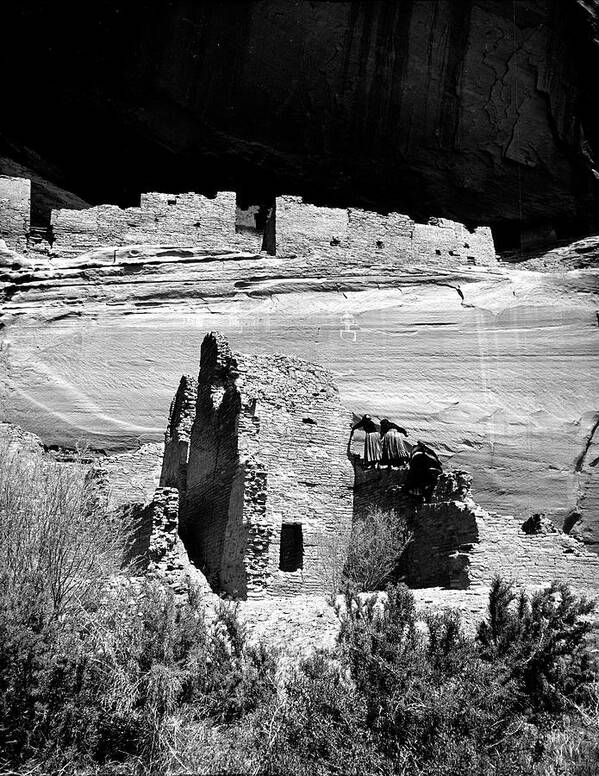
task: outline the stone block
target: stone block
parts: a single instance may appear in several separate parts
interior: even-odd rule
[[[31,181],[23,178],[0,175],[0,239],[4,240],[9,248],[24,250],[27,246],[27,240],[30,224]]]
[[[276,202],[276,246],[277,254],[322,255],[332,255],[341,254],[348,246],[348,232],[349,224],[348,211],[344,209],[320,207],[304,202],[301,197],[291,196],[280,196]]]

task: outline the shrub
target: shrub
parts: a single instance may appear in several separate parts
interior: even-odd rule
[[[276,658],[265,649],[249,647],[234,608],[223,606],[210,628],[204,621],[205,605],[196,590],[190,590],[186,601],[175,602],[173,592],[159,583],[141,582],[118,573],[128,538],[126,527],[111,523],[86,482],[84,466],[59,465],[35,459],[21,459],[4,450],[1,461],[0,510],[0,768],[31,767],[38,761],[43,772],[62,768],[67,762],[82,769],[104,763],[106,768],[119,761],[144,768],[161,762],[170,743],[170,721],[179,715],[191,720],[237,721],[267,701],[275,691]]]
[[[595,608],[595,603],[585,598],[577,598],[566,584],[554,582],[548,587],[529,595],[523,591],[517,593],[513,584],[496,577],[492,583],[489,599],[488,619],[480,625],[477,636],[483,656],[490,661],[503,660],[510,668],[510,676],[516,683],[524,705],[537,712],[552,711],[563,711],[575,704],[588,702],[589,690],[596,678],[596,665],[588,645],[588,637],[592,627],[589,616]]]
[[[385,759],[375,748],[366,724],[366,710],[363,698],[344,674],[332,654],[318,653],[301,661],[286,682],[284,700],[276,709],[268,728],[263,731],[264,774],[362,774],[384,771]]]
[[[354,588],[374,587],[393,574],[408,534],[390,515],[379,513],[356,529],[349,565],[346,616],[342,622],[338,650],[318,653],[282,670],[275,652],[249,643],[235,605],[222,603],[208,623],[200,591],[191,588],[181,601],[163,584],[115,575],[127,532],[115,531],[97,503],[87,497],[82,467],[49,467],[40,462],[29,465],[5,456],[0,498],[2,580],[0,618],[0,771],[6,773],[132,776],[167,773],[336,774],[401,774],[405,776],[589,776],[597,770],[599,706],[596,669],[588,642],[593,605],[557,583],[528,597],[498,578],[491,587],[488,616],[474,639],[464,633],[457,612],[418,615],[412,593],[403,585],[388,585],[385,594],[358,594]]]
[[[546,656],[554,652],[564,658],[563,649],[545,649],[538,640],[538,629],[520,628],[527,647],[508,648],[508,635],[519,629],[504,610],[505,586],[493,590],[490,603],[496,641],[474,640],[463,635],[458,614],[449,612],[417,618],[412,593],[404,587],[389,586],[386,603],[382,611],[380,601],[349,596],[346,619],[342,628],[341,643],[355,685],[367,708],[367,724],[378,752],[394,763],[395,771],[407,774],[506,774],[515,775],[542,773],[541,764],[547,764],[546,740],[549,726],[560,723],[560,705],[542,706],[552,714],[544,721],[522,700],[526,687],[527,660],[536,654]],[[556,585],[531,600],[530,612],[542,612],[556,627],[557,642],[546,634],[543,643],[570,644],[580,659],[568,657],[568,671],[549,663],[542,669],[544,677],[551,676],[554,689],[557,676],[561,678],[564,698],[583,698],[593,675],[588,646],[578,642],[578,634],[586,629],[581,620],[588,611],[588,604],[563,590],[555,602]],[[554,601],[554,608],[546,608],[547,599]],[[514,654],[527,657],[514,663]],[[567,623],[570,639],[562,633]],[[539,668],[544,662],[535,659]]]
[[[79,606],[95,596],[105,583],[120,567],[129,538],[127,526],[122,523],[114,524],[98,507],[95,495],[86,482],[86,468],[77,464],[58,464],[35,457],[24,458],[4,445],[0,450],[0,601],[3,608],[26,617],[39,617],[42,611],[48,616],[60,617],[70,608]]]
[[[373,508],[364,519],[356,521],[353,526],[344,573],[344,581],[346,586],[359,591],[369,591],[381,589],[391,580],[397,569],[401,556],[411,539],[411,535],[404,520],[394,512]]]

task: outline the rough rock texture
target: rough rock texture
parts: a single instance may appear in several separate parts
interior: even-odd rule
[[[53,268],[59,268],[118,264],[119,252],[104,247],[119,248],[133,244],[175,246],[213,251],[265,252],[274,255],[308,258],[321,264],[325,262],[363,264],[365,255],[382,264],[405,264],[417,261],[439,261],[451,266],[460,263],[494,265],[497,259],[490,227],[478,227],[469,231],[463,224],[432,217],[427,224],[417,224],[407,216],[397,213],[384,214],[356,209],[324,208],[305,202],[299,197],[283,196],[272,200],[269,207],[251,206],[241,209],[233,192],[221,192],[211,199],[194,193],[181,194],[146,193],[141,195],[139,207],[122,209],[113,205],[86,208],[53,210],[47,240],[41,242],[37,233],[32,240],[29,230],[29,180],[0,177],[0,224],[13,245],[42,259],[49,256]],[[129,259],[143,259],[143,250],[129,248]]]
[[[159,486],[164,447],[162,443],[149,443],[132,450],[125,450],[115,454],[97,456],[94,467],[98,475],[106,481],[106,501],[109,509],[115,509],[133,503],[146,504],[151,500],[156,489]]]
[[[423,434],[454,464],[474,471],[480,500],[485,507],[515,514],[520,522],[538,509],[593,543],[597,534],[594,438],[599,397],[593,373],[597,358],[597,270],[592,267],[598,241],[589,239],[545,254],[551,272],[511,269],[509,265],[482,266],[495,260],[488,229],[465,230],[461,225],[441,220],[422,226],[401,215],[316,207],[291,197],[279,197],[276,236],[288,248],[286,256],[180,246],[100,247],[83,254],[69,242],[125,239],[126,211],[111,207],[58,213],[70,219],[55,248],[41,252],[37,243],[23,255],[8,249],[0,251],[2,314],[0,405],[7,418],[40,432],[47,443],[71,446],[83,437],[99,448],[135,447],[159,438],[164,405],[173,393],[172,375],[186,371],[199,346],[196,333],[218,326],[252,351],[279,349],[310,360],[314,354],[335,371],[345,406],[356,412],[381,410],[408,427],[413,438]],[[168,238],[198,235],[192,211],[196,207],[206,214],[201,239],[248,239],[246,216],[259,220],[249,207],[241,225],[232,195],[211,199],[150,194],[134,212],[163,213]],[[81,232],[78,225],[92,214],[111,213],[106,230]],[[583,257],[582,269],[563,271],[558,256],[571,268],[571,257]],[[21,181],[11,178],[7,189],[20,196]]]
[[[0,175],[0,236],[10,248],[22,250],[26,249],[30,222],[30,198],[31,184],[29,179]]]
[[[208,603],[214,603],[214,597],[204,576],[190,561],[179,535],[179,494],[175,488],[157,488],[150,502],[144,506],[138,505],[131,515],[130,509],[123,514],[133,519],[135,540],[130,551],[130,558],[139,572],[165,583],[171,587],[176,595],[184,594],[191,586],[200,591]]]
[[[299,595],[294,597],[285,597],[261,599],[250,599],[238,603],[237,612],[241,622],[245,624],[248,630],[248,639],[250,643],[267,643],[279,648],[284,656],[296,654],[305,654],[321,649],[334,649],[340,629],[340,621],[334,609],[325,597],[312,595]]]
[[[329,204],[378,205],[424,220],[431,215],[494,225],[580,223],[595,217],[597,204],[593,171],[598,144],[596,65],[597,4],[588,0],[423,0],[297,3],[275,0],[238,3],[140,0],[124,5],[116,0],[73,8],[22,0],[3,9],[4,48],[3,130],[15,145],[59,164],[67,187],[91,202],[126,200],[129,205],[140,190],[248,190],[288,191],[308,195],[318,192]],[[14,67],[22,58],[23,41],[27,41],[27,67]],[[72,35],[74,25],[86,34]]]
[[[521,522],[534,512],[543,511],[560,525],[573,510],[582,510],[587,539],[595,540],[596,501],[591,496],[596,471],[594,446],[577,465],[595,426],[599,397],[597,380],[599,285],[596,269],[529,271],[507,265],[491,268],[426,263],[398,268],[363,255],[361,265],[340,258],[340,263],[240,254],[210,254],[198,250],[147,248],[134,254],[125,249],[100,251],[82,258],[77,266],[30,268],[4,275],[0,341],[0,408],[5,418],[39,433],[46,443],[73,447],[80,438],[111,452],[162,440],[164,411],[177,387],[172,377],[190,371],[205,331],[217,328],[234,338],[240,349],[252,352],[280,351],[325,364],[334,372],[344,406],[357,413],[380,411],[407,427],[412,441],[421,436],[434,445],[444,460],[473,472],[478,501],[486,508],[512,514]]]
[[[596,595],[599,590],[599,559],[596,554],[587,550],[581,542],[556,529],[531,532],[510,516],[487,512],[474,502],[471,492],[472,477],[466,472],[453,470],[441,474],[429,501],[422,503],[413,501],[402,492],[406,472],[400,470],[385,471],[366,470],[356,480],[356,515],[367,520],[368,508],[375,506],[388,510],[392,509],[406,520],[412,532],[412,538],[403,561],[403,571],[408,585],[413,588],[440,587],[453,589],[482,588],[486,591],[495,575],[509,576],[523,586],[538,587],[554,579],[568,583],[578,591]]]
[[[213,332],[203,340],[197,387],[185,377],[173,402],[165,442],[165,454],[161,485],[179,488],[181,496],[181,533],[191,557],[204,570],[214,589],[240,598],[325,593],[330,589],[327,549],[333,537],[343,549],[348,542],[352,519],[351,468],[346,456],[347,412],[343,409],[331,375],[322,367],[287,356],[243,356],[231,353],[225,337]],[[191,386],[196,387],[196,396],[192,398]]]

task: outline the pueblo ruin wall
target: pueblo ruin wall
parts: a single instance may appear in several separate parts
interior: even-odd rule
[[[242,598],[328,593],[345,556],[352,523],[352,470],[345,451],[350,417],[341,404],[332,376],[322,367],[283,355],[247,356],[232,353],[224,336],[211,332],[203,341],[198,381],[184,376],[172,405],[166,439],[161,485],[180,489],[180,532],[191,559],[204,571],[214,590]]]
[[[30,226],[31,192],[31,183],[28,179],[0,175],[0,239],[4,240],[9,247],[21,251],[27,249]]]
[[[450,265],[459,264],[491,265],[497,263],[491,229],[483,226],[470,230],[462,224],[444,219],[431,218],[427,224],[417,224],[408,216],[396,213],[378,213],[355,208],[349,209],[321,207],[305,202],[298,196],[282,196],[251,205],[240,202],[234,192],[220,192],[214,198],[192,193],[175,194],[155,193],[141,194],[139,207],[121,208],[114,205],[102,205],[80,210],[64,209],[53,210],[46,240],[40,243],[39,230],[33,236],[30,231],[30,181],[19,178],[0,177],[0,212],[1,236],[11,249],[44,251],[52,257],[71,256],[107,247],[117,248],[134,245],[158,245],[196,248],[209,251],[264,253],[285,256],[320,257],[358,266],[372,261],[408,263],[432,261]]]
[[[412,539],[402,560],[402,571],[409,586],[413,588],[485,589],[497,574],[527,586],[541,586],[555,580],[568,583],[578,590],[595,594],[599,591],[599,557],[586,549],[581,542],[557,529],[547,519],[538,531],[527,531],[513,516],[487,512],[474,502],[471,492],[472,476],[466,472],[450,470],[440,476],[429,502],[420,503],[409,499],[403,490],[406,474],[403,470],[380,471],[364,468],[355,460],[355,479],[354,520],[367,520],[372,507],[395,512],[399,520],[405,520],[412,533]]]

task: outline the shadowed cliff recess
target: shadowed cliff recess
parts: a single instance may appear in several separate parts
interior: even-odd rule
[[[592,230],[598,204],[593,158],[599,127],[590,109],[596,102],[595,3],[559,0],[403,0],[395,2],[292,2],[273,0],[235,3],[143,0],[86,4],[22,1],[3,9],[3,127],[0,136],[0,172],[15,174],[9,164],[20,163],[89,203],[135,204],[140,191],[200,191],[235,190],[254,201],[285,192],[303,195],[319,204],[399,211],[421,221],[432,215],[492,226],[498,248]],[[48,193],[34,188],[34,222],[48,214]]]

